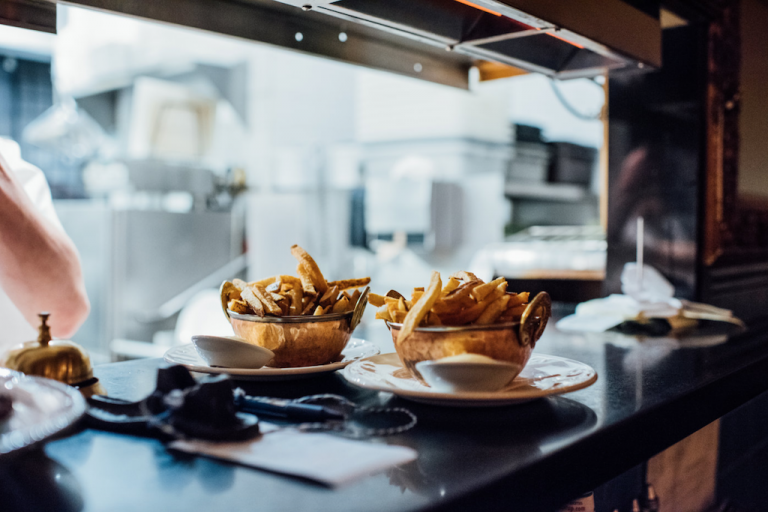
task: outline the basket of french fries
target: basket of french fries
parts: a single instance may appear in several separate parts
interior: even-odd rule
[[[462,271],[452,274],[444,286],[439,272],[433,272],[427,288],[414,288],[410,299],[393,290],[385,296],[370,293],[367,301],[378,308],[375,318],[385,320],[393,339],[397,353],[403,364],[419,381],[426,384],[416,368],[416,363],[464,354],[479,354],[498,360],[517,364],[521,370],[527,362],[551,315],[551,299],[545,291],[529,301],[529,293],[508,293],[506,279],[500,278],[486,283],[471,273]]]
[[[315,260],[301,247],[293,245],[290,252],[298,261],[297,276],[279,275],[252,282],[246,282],[239,279],[224,282],[221,287],[222,307],[236,335],[251,343],[271,350],[275,355],[269,366],[282,368],[320,365],[338,361],[355,328],[362,318],[367,301],[369,278],[326,281]]]

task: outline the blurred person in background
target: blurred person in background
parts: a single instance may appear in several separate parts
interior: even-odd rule
[[[37,338],[38,313],[46,311],[51,313],[50,321],[52,336],[65,339],[74,334],[87,317],[90,307],[85,290],[79,257],[76,248],[64,231],[55,213],[48,184],[41,170],[22,159],[18,144],[11,140],[0,138],[0,354],[17,344]]]

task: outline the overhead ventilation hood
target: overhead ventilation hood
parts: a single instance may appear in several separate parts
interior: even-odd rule
[[[505,67],[541,73],[555,78],[564,79],[661,66],[661,31],[658,0],[280,0],[68,0],[67,3],[182,25],[244,38],[459,87],[468,87],[470,67],[493,63]],[[41,4],[40,0],[12,0],[19,3]]]

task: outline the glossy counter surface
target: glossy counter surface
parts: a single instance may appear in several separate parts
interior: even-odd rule
[[[768,389],[768,342],[763,335],[741,335],[719,344],[713,339],[639,341],[628,337],[562,335],[550,328],[535,351],[574,358],[592,365],[600,375],[596,384],[584,390],[523,405],[482,409],[441,408],[406,402],[391,396],[350,387],[339,374],[286,383],[245,383],[246,390],[255,394],[291,397],[327,392],[343,394],[360,403],[406,406],[420,418],[416,429],[385,441],[415,448],[420,456],[415,463],[365,478],[337,490],[296,479],[167,451],[159,441],[84,429],[45,446],[47,457],[28,456],[27,471],[40,474],[29,481],[31,491],[64,483],[68,488],[47,494],[61,501],[58,510],[220,510],[301,511],[548,510],[634,466]],[[95,372],[112,396],[133,400],[143,398],[153,389],[158,359],[101,365]]]

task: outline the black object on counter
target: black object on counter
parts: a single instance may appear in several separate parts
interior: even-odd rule
[[[235,399],[234,403],[241,410],[257,414],[299,421],[311,421],[344,420],[345,415],[328,407],[316,405],[297,403],[293,401],[289,400],[265,397],[259,397],[247,396],[242,388],[237,388],[234,392]]]
[[[224,375],[203,379],[198,383],[184,366],[177,365],[158,368],[156,389],[150,396],[136,403],[97,395],[88,399],[90,407],[87,413],[87,423],[93,428],[135,435],[171,439],[185,436],[201,439],[221,441],[245,440],[259,435],[258,418],[251,414],[236,411],[231,381]]]

